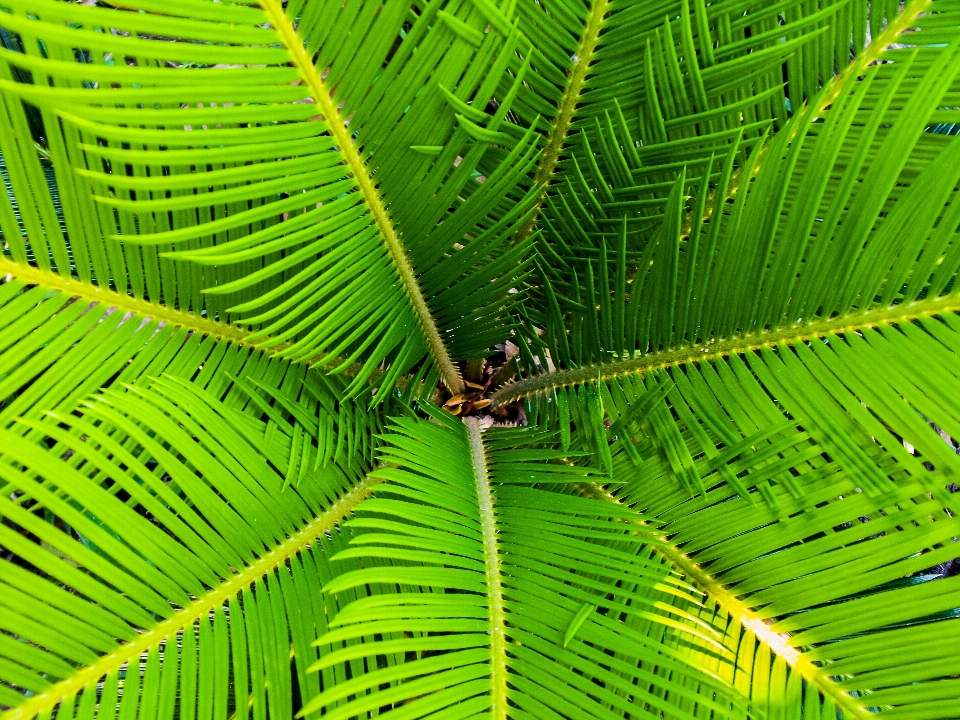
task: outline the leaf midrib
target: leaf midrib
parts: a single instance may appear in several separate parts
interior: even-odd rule
[[[0,275],[9,275],[32,285],[39,285],[80,299],[125,312],[130,312],[147,319],[164,322],[176,327],[181,327],[194,332],[248,347],[257,347],[257,343],[249,339],[253,332],[228,323],[215,321],[195,314],[170,308],[164,305],[130,296],[55,272],[16,262],[0,256]],[[286,342],[263,350],[273,356],[288,346]]]
[[[122,645],[115,651],[101,657],[97,662],[79,669],[74,675],[55,684],[50,689],[31,697],[20,705],[0,715],[0,720],[29,720],[97,682],[108,673],[118,670],[164,640],[173,636],[197,620],[248,588],[251,584],[270,573],[330,529],[371,493],[380,480],[366,477],[342,496],[328,509],[295,534],[244,569],[153,628],[138,635],[135,640]]]
[[[635,523],[643,527],[642,534],[653,536],[659,541],[648,546],[652,552],[661,556],[689,579],[732,618],[755,635],[758,641],[772,653],[781,658],[808,683],[817,689],[821,694],[830,699],[844,712],[845,716],[859,720],[867,720],[871,714],[799,650],[789,645],[789,636],[775,632],[764,620],[722,583],[709,574],[672,542],[653,528],[639,520]],[[619,499],[597,483],[578,483],[574,487],[581,495],[623,506]]]
[[[821,95],[816,98],[817,108],[811,121],[822,115],[837,99],[851,77],[858,77],[864,73],[867,67],[877,62],[888,47],[917,20],[919,16],[928,10],[933,0],[909,0],[900,13],[888,22],[882,33],[872,40],[853,61],[824,87]],[[706,202],[702,221],[708,221],[718,206],[718,198],[722,198],[724,202],[736,196],[740,188],[759,173],[768,145],[760,149],[761,154],[754,166],[750,178],[743,178],[743,167],[738,167],[731,179],[729,186],[724,193],[712,192]],[[686,216],[683,222],[681,234],[686,235],[690,233],[692,225],[692,216]],[[795,124],[791,132],[796,133],[797,129]]]
[[[532,213],[514,236],[514,242],[521,242],[530,236],[536,228],[540,212],[565,142],[584,87],[590,63],[597,46],[604,19],[610,7],[610,0],[592,0],[587,21],[575,54],[577,61],[571,70],[566,82],[558,109],[556,118],[551,128],[534,177],[534,185],[542,187]]]
[[[705,343],[684,346],[610,362],[560,370],[533,376],[505,386],[492,395],[493,407],[500,407],[529,396],[552,389],[610,380],[623,375],[645,375],[649,372],[668,368],[674,365],[714,361],[730,355],[740,355],[755,350],[807,342],[833,334],[854,332],[946,314],[960,312],[960,291],[932,299],[926,298],[921,300],[778,328],[712,340]]]
[[[496,526],[491,489],[479,421],[474,417],[466,417],[464,421],[467,431],[478,500],[483,541],[490,625],[491,669],[491,720],[507,720],[507,701],[506,692],[507,682],[505,618],[503,601],[499,551],[496,536]]]
[[[465,389],[464,383],[449,354],[418,283],[415,271],[408,257],[379,192],[333,98],[332,94],[317,70],[294,26],[286,16],[279,0],[259,0],[261,6],[299,73],[322,116],[373,217],[419,323],[444,383],[453,394],[461,394]]]

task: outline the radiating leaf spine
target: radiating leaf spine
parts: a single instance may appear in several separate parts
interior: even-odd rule
[[[468,417],[463,419],[467,429],[476,484],[484,549],[490,622],[491,666],[491,720],[507,720],[507,679],[505,621],[499,553],[497,544],[495,512],[493,507],[492,492],[487,471],[480,424],[476,417]]]
[[[414,310],[437,365],[444,383],[454,395],[464,391],[463,381],[448,352],[420,288],[416,275],[380,195],[346,126],[330,91],[319,74],[292,24],[287,18],[279,0],[261,0],[260,4],[300,73],[325,121],[372,214]]]

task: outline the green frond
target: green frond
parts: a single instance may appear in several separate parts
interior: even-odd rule
[[[891,50],[884,64],[871,67],[861,81],[851,75],[827,112],[808,109],[770,142],[756,177],[723,212],[684,235],[685,194],[683,173],[673,185],[657,234],[639,251],[631,251],[626,221],[600,248],[595,261],[588,256],[568,265],[569,277],[557,271],[556,263],[544,272],[544,311],[531,321],[545,329],[552,361],[561,370],[499,389],[493,400],[498,403],[547,389],[717,358],[786,343],[792,347],[834,334],[951,315],[956,304],[950,289],[958,264],[952,238],[956,228],[953,162],[958,146],[947,136],[924,132],[932,117],[950,112],[939,109],[960,68],[955,48],[926,46],[915,52]],[[710,188],[702,182],[694,204],[699,214]],[[732,165],[728,160],[721,174],[724,187],[730,179]],[[925,53],[938,62],[913,65]],[[754,149],[746,168],[759,161],[760,149]],[[921,42],[924,31],[912,34]]]
[[[949,97],[960,73],[956,44],[942,45],[932,28],[956,15],[950,4],[942,4],[936,19],[910,35],[916,47],[891,49],[861,75],[846,75],[839,91],[828,87],[829,110],[814,104],[747,161],[737,199],[684,235],[684,175],[673,184],[658,232],[630,261],[624,222],[612,248],[581,259],[567,279],[544,269],[544,310],[531,321],[545,329],[539,371],[494,395],[495,403],[542,392],[527,405],[550,423],[562,422],[573,393],[595,387],[613,435],[611,495],[587,486],[588,495],[626,503],[657,521],[667,546],[649,550],[707,595],[700,618],[713,624],[737,659],[730,668],[690,651],[696,665],[712,669],[749,695],[758,712],[809,717],[865,718],[877,713],[906,718],[950,718],[957,712],[946,699],[955,693],[952,624],[957,608],[955,581],[938,568],[957,559],[956,447],[956,330],[956,147],[952,138],[926,132],[932,124],[951,117]],[[666,386],[665,406],[628,415],[653,389]],[[701,184],[692,211],[699,213],[708,188]]]
[[[496,135],[509,151],[481,183],[473,173],[491,145],[458,122],[444,89],[459,103],[490,97],[519,36],[480,33],[487,21],[480,12],[466,7],[439,15],[437,5],[415,11],[406,2],[369,3],[362,17],[375,23],[368,34],[348,33],[357,7],[339,10],[318,1],[284,8],[274,0],[265,0],[261,8],[238,6],[220,18],[199,0],[160,9],[149,2],[150,24],[141,13],[44,1],[13,5],[3,18],[3,28],[27,41],[20,52],[1,50],[4,66],[48,83],[0,81],[7,122],[0,123],[0,150],[18,181],[13,188],[33,255],[43,269],[51,266],[140,297],[250,325],[264,348],[286,343],[279,355],[340,370],[339,355],[364,363],[351,391],[358,393],[376,367],[389,360],[393,382],[429,355],[451,391],[463,389],[454,361],[482,357],[502,336],[500,326],[515,298],[507,293],[523,273],[523,246],[508,251],[503,245],[525,217],[523,202],[500,212],[501,197],[533,166],[532,134]],[[51,210],[32,147],[24,147],[24,102],[40,109],[64,207],[68,243]],[[5,229],[14,261],[26,262],[27,248],[19,233]],[[507,106],[482,130],[496,132]],[[443,148],[439,155],[416,152],[422,146]],[[493,267],[477,259],[495,256]]]
[[[602,110],[586,107],[568,158],[559,165],[561,179],[547,203],[543,249],[559,272],[569,273],[568,266],[585,253],[592,257],[625,220],[630,234],[630,251],[634,257],[664,221],[664,206],[674,181],[682,170],[686,178],[685,194],[695,197],[689,216],[708,217],[742,183],[746,156],[764,139],[766,129],[784,127],[788,117],[802,111],[804,103],[812,103],[820,110],[830,105],[846,80],[861,75],[891,44],[902,41],[904,32],[913,29],[929,2],[919,0],[905,6],[865,48],[861,43],[851,61],[838,60],[839,75],[834,77],[833,67],[811,67],[802,57],[814,55],[817,44],[822,57],[831,57],[820,39],[836,39],[838,49],[846,32],[863,37],[867,15],[842,23],[846,14],[857,13],[857,3],[834,3],[809,16],[794,3],[795,14],[780,7],[776,11],[789,20],[778,25],[769,12],[752,10],[745,17],[756,17],[759,28],[745,25],[738,31],[749,34],[727,48],[715,38],[728,36],[730,31],[718,29],[740,23],[735,17],[715,18],[718,25],[711,36],[695,12],[684,6],[673,35],[680,35],[670,60],[657,39],[645,52],[642,67],[632,70],[643,82],[638,126],[631,121],[638,98],[622,92],[606,94]],[[711,23],[710,14],[726,6],[720,3],[702,11]],[[638,44],[632,34],[616,42]],[[874,3],[872,12],[885,13],[883,6]],[[618,54],[617,71],[625,70]],[[731,177],[724,177],[725,166],[730,166]],[[689,233],[690,217],[683,224]],[[789,84],[782,83],[785,69]],[[701,31],[704,40],[693,35]]]
[[[960,2],[956,0],[278,0],[125,0],[121,4],[5,0],[0,18],[0,720],[253,720],[316,719],[707,720],[954,720],[957,716],[960,438],[960,139]]]
[[[329,670],[363,658],[372,670],[323,692],[302,713],[327,708],[324,717],[345,718],[391,708],[409,718],[436,713],[452,717],[568,717],[595,716],[670,717],[743,716],[747,707],[711,676],[678,660],[695,638],[714,643],[712,632],[688,610],[675,617],[649,601],[650,593],[666,592],[698,602],[672,574],[643,558],[644,538],[622,520],[637,518],[629,509],[549,490],[549,486],[585,480],[590,471],[560,463],[562,451],[522,448],[527,431],[482,430],[474,417],[460,422],[451,418],[435,423],[400,419],[388,437],[377,495],[358,506],[355,519],[346,525],[359,531],[351,547],[333,559],[359,561],[364,567],[338,574],[324,589],[336,597],[368,585],[389,586],[392,591],[346,604],[316,644],[322,649],[315,670]],[[400,666],[388,662],[399,653],[415,654]],[[658,671],[671,676],[651,683]],[[356,643],[341,650],[335,644],[346,641]]]
[[[0,258],[0,272],[7,274],[8,280],[0,285],[0,327],[4,332],[0,345],[0,424],[8,428],[18,418],[39,419],[45,411],[71,412],[84,397],[105,387],[141,384],[158,375],[170,375],[190,381],[222,400],[230,407],[260,417],[264,411],[239,384],[250,383],[269,395],[280,393],[304,406],[307,413],[323,420],[327,409],[330,421],[348,406],[355,416],[358,411],[345,397],[346,384],[251,347],[247,330],[127,296],[46,271]],[[432,391],[437,379],[420,376],[416,382],[411,380],[397,403],[406,404]],[[396,411],[397,405],[392,401],[387,405]],[[368,433],[375,425],[365,424]]]
[[[550,119],[535,182],[552,189],[542,194],[547,235],[553,243],[552,225],[574,223],[592,239],[585,245],[595,249],[602,241],[600,235],[625,216],[636,233],[648,236],[657,225],[670,183],[685,166],[690,183],[709,178],[710,157],[722,157],[735,149],[741,158],[771,124],[781,128],[792,114],[818,95],[850,61],[861,69],[875,61],[879,50],[898,40],[898,34],[928,8],[928,0],[918,0],[901,9],[898,4],[845,2],[803,3],[664,1],[642,3],[601,0],[589,3],[562,1],[550,3],[518,2],[519,27],[531,40],[535,50],[528,59],[536,75],[518,94],[513,111],[527,124],[536,116]],[[529,220],[519,237],[530,235],[536,226]],[[566,240],[577,245],[580,238],[567,234]]]
[[[138,301],[137,305],[126,303],[126,297],[76,282],[60,284],[61,276],[19,265],[12,267],[4,261],[3,270],[16,272],[15,277],[0,285],[0,323],[4,330],[0,353],[0,418],[6,428],[18,417],[37,419],[46,411],[71,412],[80,400],[104,386],[143,382],[145,377],[168,374],[195,380],[199,386],[215,394],[225,396],[232,407],[243,408],[247,402],[232,391],[229,376],[253,375],[272,385],[299,383],[303,371],[243,345],[243,333],[237,329]]]
[[[900,4],[878,3],[869,6],[845,1],[806,4],[793,0],[785,3],[728,1],[707,4],[699,0],[662,0],[653,4],[623,3],[611,14],[591,76],[590,91],[585,93],[574,130],[591,133],[610,116],[615,120],[620,106],[629,135],[645,144],[701,135],[757,120],[775,120],[781,126],[794,111],[809,100],[855,57],[864,53],[869,36],[878,37],[884,25],[892,25],[901,10]],[[754,102],[739,109],[736,105],[754,95]],[[789,83],[784,87],[784,64]],[[915,4],[905,10],[920,11]]]
[[[118,707],[132,717],[151,717],[159,708],[191,718],[247,707],[259,718],[273,702],[271,715],[292,715],[290,674],[278,669],[284,640],[246,659],[242,633],[287,628],[283,614],[257,621],[254,594],[293,593],[283,572],[314,572],[298,596],[320,593],[314,565],[341,540],[323,550],[324,537],[368,489],[379,419],[345,396],[345,383],[250,348],[243,330],[5,260],[2,268],[17,275],[0,286],[0,412],[4,499],[4,592],[14,597],[3,609],[0,668],[6,719],[54,715],[64,718],[99,707],[104,718]],[[236,654],[232,673],[213,680],[208,670],[224,666],[219,635],[225,631]],[[293,625],[289,637],[301,646],[317,636],[312,625]],[[408,381],[403,402],[409,403],[436,382]],[[163,565],[140,544],[141,539],[187,566]],[[256,539],[243,527],[272,527],[278,523],[274,540]],[[197,707],[198,682],[217,686]],[[139,572],[133,558],[141,557],[162,574]],[[238,623],[235,618],[249,606],[255,617]],[[264,687],[272,682],[277,694],[264,701]],[[86,398],[100,387],[112,387],[92,402]],[[297,560],[307,546],[317,560]],[[115,556],[102,550],[113,536]],[[162,527],[163,539],[142,526]],[[170,650],[179,643],[184,648],[180,659]],[[138,667],[143,677],[135,682],[130,674]],[[161,374],[168,378],[158,385],[151,376]],[[66,602],[78,592],[84,602]],[[314,686],[299,683],[297,693]]]
[[[874,713],[905,718],[952,718],[956,711],[949,699],[955,694],[953,641],[957,587],[956,578],[944,576],[937,567],[957,557],[954,538],[958,531],[955,496],[930,492],[921,458],[906,451],[901,439],[899,452],[890,451],[872,462],[888,468],[892,481],[885,489],[870,491],[840,458],[824,453],[814,458],[784,455],[782,466],[806,485],[803,498],[792,497],[788,483],[778,482],[768,488],[776,504],[754,503],[727,485],[715,485],[704,497],[693,499],[678,487],[665,462],[653,459],[641,470],[622,460],[615,475],[628,483],[616,496],[590,491],[588,495],[631,505],[656,520],[667,545],[652,545],[650,551],[706,595],[699,616],[724,635],[723,642],[737,657],[729,667],[691,649],[689,659],[729,680],[750,697],[759,713],[789,712],[799,717],[868,718]]]
[[[308,698],[320,690],[319,678],[304,675],[317,656],[310,646],[316,631],[326,627],[326,610],[318,595],[328,571],[327,557],[347,540],[336,526],[370,491],[374,480],[353,481],[330,464],[310,471],[308,481],[287,488],[280,470],[291,446],[262,440],[269,428],[188,382],[164,378],[145,385],[109,390],[88,400],[77,413],[49,413],[49,418],[18,421],[33,430],[34,438],[1,429],[3,453],[0,470],[4,482],[2,543],[11,555],[3,560],[0,667],[5,718],[92,716],[97,707],[101,716],[145,717],[225,717],[229,709],[243,717],[288,717],[292,714],[291,679],[286,659],[292,653],[301,695]]]

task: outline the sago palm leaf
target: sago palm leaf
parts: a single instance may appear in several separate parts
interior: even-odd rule
[[[528,442],[545,440],[527,431],[482,430],[477,419],[443,420],[436,424],[413,420],[399,422],[388,439],[385,468],[372,475],[384,481],[375,497],[362,502],[347,527],[361,530],[350,549],[333,556],[332,563],[362,561],[364,568],[339,574],[324,590],[338,598],[369,586],[399,587],[399,592],[374,595],[345,604],[316,644],[322,649],[314,669],[329,672],[364,659],[369,671],[324,691],[302,711],[326,708],[328,718],[360,717],[377,709],[392,717],[445,717],[540,718],[621,716],[686,718],[743,715],[746,706],[707,673],[680,660],[694,639],[717,642],[687,608],[677,618],[649,599],[651,594],[677,595],[696,607],[697,599],[670,573],[644,559],[642,549],[648,539],[622,520],[637,517],[624,507],[546,490],[558,483],[583,482],[589,471],[557,463],[564,455]],[[683,629],[676,648],[637,627],[653,622],[668,634]],[[389,661],[398,654],[413,656],[398,667]]]
[[[709,598],[698,615],[726,636],[724,642],[737,658],[732,667],[719,663],[692,651],[689,659],[724,676],[750,696],[756,708],[770,716],[867,718],[874,712],[901,718],[952,718],[957,714],[955,653],[957,578],[943,576],[940,568],[956,558],[957,504],[929,492],[922,460],[905,451],[880,460],[893,476],[894,486],[883,492],[867,492],[856,476],[821,452],[812,458],[795,455],[792,463],[778,463],[802,483],[803,497],[795,497],[786,481],[772,484],[765,489],[776,505],[753,501],[728,485],[718,485],[694,500],[678,486],[669,465],[658,457],[637,468],[624,459],[615,475],[630,482],[617,496],[589,489],[588,496],[633,504],[662,523],[658,529],[670,542],[650,549]],[[690,610],[685,602],[664,596],[664,600]]]
[[[129,1],[116,6],[44,0],[7,0],[0,9],[0,234],[0,720],[226,720],[236,718],[549,719],[708,718],[952,720],[958,717],[959,399],[960,145],[950,130],[960,123],[960,4],[955,0],[588,0]],[[497,419],[533,427],[489,427]]]
[[[16,279],[0,286],[4,344],[0,350],[0,419],[3,423],[5,523],[2,545],[8,552],[0,578],[13,598],[0,612],[4,646],[0,651],[3,705],[15,707],[6,717],[27,717],[57,709],[57,717],[114,712],[118,703],[138,718],[174,712],[180,717],[203,717],[250,705],[255,718],[266,713],[264,686],[273,683],[272,716],[293,713],[287,655],[282,639],[265,662],[261,653],[245,671],[241,656],[226,677],[199,676],[221,688],[197,705],[198,675],[217,665],[222,646],[212,647],[202,603],[211,612],[242,614],[238,592],[265,577],[308,540],[310,526],[320,535],[338,520],[337,510],[355,488],[366,494],[378,419],[344,397],[344,384],[250,347],[247,332],[40,271],[13,270],[45,285],[28,286]],[[283,506],[297,507],[304,517],[273,539],[276,543],[218,569],[208,548],[226,552],[224,543],[208,538],[210,528],[250,535],[236,523],[239,516],[256,528],[275,525]],[[166,527],[164,539],[151,541],[189,569],[157,564],[174,582],[145,571],[137,578],[137,556],[152,567],[157,560],[129,538],[141,536],[146,525]],[[203,592],[196,586],[176,598],[163,594],[202,567],[187,559],[181,541],[192,547],[221,579],[201,570]],[[126,604],[126,577],[133,577],[145,610]],[[289,631],[301,645],[315,637],[312,623]],[[99,401],[86,401],[87,394],[102,385],[116,388]],[[228,632],[259,622],[255,609],[251,619],[227,622]],[[44,463],[25,489],[20,471]],[[90,533],[114,545],[104,565],[102,543],[89,538]],[[265,488],[249,495],[250,468]],[[160,671],[168,675],[162,687],[145,684]],[[157,592],[174,604],[158,614]],[[127,609],[115,619],[96,607]],[[186,637],[185,655],[178,659],[172,649]],[[164,372],[163,395],[149,389]],[[407,403],[420,386],[413,378],[408,384]],[[318,594],[321,582],[312,576],[313,592]],[[86,598],[68,603],[71,591]],[[182,662],[198,663],[191,675]],[[71,458],[73,469],[57,469]],[[110,511],[109,521],[96,513]]]
[[[709,172],[710,157],[725,155],[742,132],[746,142],[739,152],[758,142],[771,122],[782,127],[792,110],[811,98],[855,57],[855,67],[863,69],[925,9],[927,2],[908,3],[901,13],[899,4],[840,2],[813,4],[797,2],[695,2],[668,0],[648,4],[600,0],[587,4],[561,1],[548,3],[518,2],[521,30],[533,40],[534,51],[529,59],[535,72],[518,94],[513,110],[528,124],[535,115],[551,119],[535,180],[552,188],[540,198],[545,205],[544,229],[548,232],[571,213],[581,219],[586,236],[600,235],[623,216],[637,233],[648,234],[656,225],[671,182],[684,167],[690,184]],[[523,238],[536,228],[532,218],[518,235]],[[565,238],[575,247],[581,237]],[[580,245],[598,246],[596,238]]]
[[[290,488],[299,442],[282,415],[284,408],[307,426],[307,449],[317,440],[302,410],[284,401],[266,413],[284,426],[277,430],[184,381],[167,378],[92,397],[75,412],[20,422],[34,437],[3,430],[4,539],[16,562],[3,561],[3,645],[0,652],[4,704],[15,706],[4,718],[57,717],[154,717],[287,716],[293,709],[290,658],[305,715],[386,681],[399,684],[375,706],[444,688],[438,702],[453,702],[463,690],[474,700],[457,706],[457,713],[509,700],[538,718],[552,705],[561,710],[607,703],[624,711],[639,703],[667,711],[670,717],[743,716],[744,706],[723,684],[682,660],[690,641],[701,637],[729,661],[716,633],[690,611],[649,599],[662,591],[697,602],[675,578],[635,557],[651,534],[635,535],[633,511],[557,493],[513,486],[582,481],[590,471],[544,462],[564,458],[528,432],[493,433],[484,446],[475,418],[436,426],[420,421],[399,422],[384,460],[421,471],[383,469],[363,479],[351,478],[329,464],[310,464]],[[429,559],[451,552],[450,522],[465,526],[465,541],[478,544],[443,556],[446,564],[467,563],[461,585],[479,568],[500,572],[482,594],[438,595],[423,600],[426,616],[408,615],[410,581],[422,588],[460,587],[447,570],[429,571]],[[455,496],[436,497],[436,478],[489,494],[474,497],[479,517],[443,516]],[[468,636],[450,635],[460,617],[476,617],[478,601],[501,626],[489,641],[480,615]],[[610,686],[596,698],[558,686],[588,671]],[[392,486],[365,506],[352,531],[337,525],[384,479]],[[399,681],[466,662],[462,687],[443,688],[452,675],[435,672],[417,683]],[[509,668],[509,680],[475,658],[478,640]],[[401,661],[409,650],[449,651],[425,665]],[[682,634],[678,648],[645,632],[650,623]],[[337,621],[320,641],[320,656],[307,645],[336,615]],[[558,548],[544,559],[538,544],[549,536]],[[357,698],[334,712],[347,718],[357,712]],[[356,529],[363,544],[358,550],[343,550]],[[370,595],[373,616],[352,601]],[[406,631],[430,630],[421,641],[408,639]],[[398,627],[390,629],[391,606],[399,606]],[[403,709],[417,713],[437,698]],[[617,649],[613,668],[603,650]],[[565,561],[578,570],[573,585]],[[652,668],[672,675],[663,681]]]
[[[603,241],[598,260],[568,264],[570,275],[545,284],[547,342],[536,375],[499,391],[494,402],[544,391],[533,407],[549,423],[570,424],[573,387],[596,384],[621,452],[610,461],[619,499],[594,487],[588,494],[628,502],[661,520],[674,548],[664,555],[717,603],[707,611],[737,650],[743,686],[769,711],[866,717],[868,709],[889,711],[893,717],[953,718],[958,708],[942,700],[953,693],[954,654],[939,638],[953,628],[928,625],[951,618],[957,607],[955,581],[922,573],[958,556],[954,478],[960,470],[952,438],[957,436],[956,339],[956,168],[957,146],[951,138],[924,132],[933,119],[952,115],[944,106],[960,72],[956,45],[943,47],[940,33],[910,35],[918,47],[886,51],[883,63],[828,89],[829,111],[816,102],[748,161],[759,168],[754,180],[703,225],[695,221],[710,187],[702,182],[693,205],[695,223],[689,236],[683,235],[684,178],[675,182],[659,232],[634,262],[627,260],[627,225]],[[645,389],[664,386],[669,408],[631,419],[629,409]],[[741,452],[746,445],[757,449],[750,459],[718,472],[717,460]],[[934,26],[956,16],[952,5],[943,4]],[[895,649],[916,660],[901,673]],[[731,162],[721,174],[720,193],[730,181]]]
[[[258,328],[252,338],[269,347],[288,342],[280,355],[344,368],[337,355],[366,361],[353,390],[385,359],[393,361],[384,389],[429,353],[451,390],[463,389],[453,361],[481,357],[499,337],[499,325],[520,265],[522,247],[507,251],[502,244],[524,217],[523,202],[499,213],[501,197],[532,164],[530,138],[497,132],[507,106],[483,128],[453,111],[454,100],[485,104],[520,38],[481,32],[488,21],[471,7],[443,9],[440,2],[415,11],[405,2],[353,4],[339,11],[320,3],[219,8],[202,1],[160,7],[147,1],[138,14],[45,1],[11,6],[2,26],[20,39],[24,52],[2,51],[4,66],[45,82],[3,82],[2,151],[11,170],[27,236],[40,267],[76,268],[78,276],[187,310],[243,319]],[[24,102],[40,107],[65,208],[69,246],[54,222],[31,145],[24,144]],[[472,174],[492,140],[513,149],[480,183]],[[14,260],[26,261],[26,248],[8,217],[4,228]],[[373,22],[363,33],[347,31],[355,22]]]
[[[675,181],[658,234],[634,261],[627,257],[630,235],[624,218],[616,231],[607,235],[596,262],[588,256],[565,266],[545,265],[542,310],[533,320],[546,330],[551,359],[562,371],[501,389],[494,398],[499,404],[544,389],[663,367],[695,357],[707,359],[783,342],[794,343],[848,327],[873,326],[942,312],[952,307],[948,289],[958,263],[951,245],[954,177],[946,173],[957,147],[950,137],[923,132],[931,116],[947,117],[951,111],[938,109],[960,69],[960,58],[953,48],[926,46],[917,51],[924,61],[905,51],[893,50],[861,80],[849,75],[823,93],[836,99],[828,113],[811,106],[764,149],[753,151],[746,169],[760,167],[758,178],[720,213],[684,232],[686,205],[683,177]],[[731,154],[721,173],[720,192],[730,184],[733,165]],[[694,215],[711,190],[705,180],[696,191]]]
[[[820,110],[829,106],[845,78],[858,76],[905,32],[910,30],[928,2],[908,3],[865,48],[860,41],[853,43],[858,52],[851,62],[838,58],[839,79],[834,79],[833,63],[819,68],[810,58],[831,58],[830,41],[853,28],[855,38],[866,32],[866,15],[858,12],[856,3],[835,3],[812,17],[799,16],[804,33],[789,42],[791,22],[779,27],[770,12],[749,13],[735,22],[748,36],[730,46],[739,49],[731,56],[720,46],[716,57],[728,57],[730,69],[719,63],[703,67],[706,79],[690,80],[698,73],[697,62],[706,63],[707,51],[694,55],[690,28],[697,23],[692,20],[682,25],[685,40],[678,50],[688,61],[672,73],[664,69],[658,79],[647,61],[643,74],[645,87],[640,113],[655,113],[653,120],[640,119],[640,127],[630,127],[632,114],[619,109],[637,102],[614,94],[608,108],[571,139],[572,158],[558,163],[554,194],[547,199],[543,250],[552,263],[562,267],[583,252],[595,256],[605,234],[616,230],[625,218],[630,234],[629,252],[632,261],[640,255],[641,245],[661,224],[664,204],[674,180],[683,172],[686,192],[694,195],[702,184],[709,183],[712,191],[698,201],[698,215],[710,214],[718,202],[716,186],[726,185],[726,196],[734,195],[740,184],[747,152],[762,142],[765,130],[784,126],[786,107],[799,111],[804,101],[815,102]],[[709,96],[709,111],[690,114],[683,110],[698,95]],[[722,173],[727,160],[737,163],[728,187],[723,181]],[[753,34],[748,24],[755,15],[761,23],[760,32]],[[791,93],[779,81],[785,69]],[[782,53],[795,46],[784,67]],[[700,91],[684,90],[679,78]],[[885,11],[876,3],[872,10],[878,15]],[[763,42],[779,41],[763,50]],[[730,17],[719,24],[730,27]],[[722,37],[730,30],[717,30]],[[742,57],[736,53],[753,51]]]
[[[179,377],[224,400],[228,407],[257,417],[264,414],[264,404],[279,394],[304,407],[302,413],[312,416],[312,437],[333,433],[335,446],[367,444],[366,462],[373,460],[371,436],[378,428],[376,416],[368,417],[345,399],[346,384],[252,347],[248,331],[140,300],[0,259],[0,271],[10,271],[18,277],[0,285],[0,327],[4,331],[0,345],[0,425],[14,429],[17,418],[38,419],[47,411],[71,412],[83,398],[101,388],[143,383],[162,374]],[[428,388],[411,379],[399,403],[409,403]]]
[[[705,499],[694,501],[677,488],[666,467],[657,481],[646,478],[625,495],[666,521],[661,531],[673,536],[673,542],[648,550],[707,596],[700,616],[725,635],[724,642],[736,656],[734,665],[723,665],[691,649],[688,660],[714,670],[750,696],[757,711],[773,717],[866,718],[876,712],[893,717],[953,718],[956,714],[952,643],[956,611],[956,584],[943,576],[937,561],[955,554],[944,539],[957,531],[950,512],[923,492],[922,486],[905,484],[887,497],[882,509],[836,472],[834,482],[820,484],[817,506],[795,501],[784,493],[779,497],[783,514],[718,488]],[[615,496],[590,490],[589,495],[619,502]],[[661,599],[689,610],[687,604],[665,596]],[[704,534],[703,523],[716,530]],[[807,534],[814,526],[827,528]]]
[[[317,657],[310,644],[328,614],[319,592],[330,572],[326,558],[345,541],[337,525],[372,488],[372,479],[352,479],[328,462],[311,468],[290,488],[283,472],[297,444],[258,421],[183,380],[165,379],[123,390],[108,391],[85,402],[80,413],[19,421],[35,433],[31,439],[6,429],[2,432],[3,544],[14,556],[3,561],[0,663],[0,703],[14,707],[4,718],[59,717],[132,717],[290,717],[292,712],[291,656],[299,695],[306,701],[320,690],[317,679],[304,673]]]

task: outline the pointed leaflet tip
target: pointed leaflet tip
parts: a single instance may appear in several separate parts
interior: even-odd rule
[[[597,605],[585,603],[583,605],[574,616],[571,621],[565,632],[563,640],[563,647],[567,647],[578,631],[590,614],[597,610]]]

